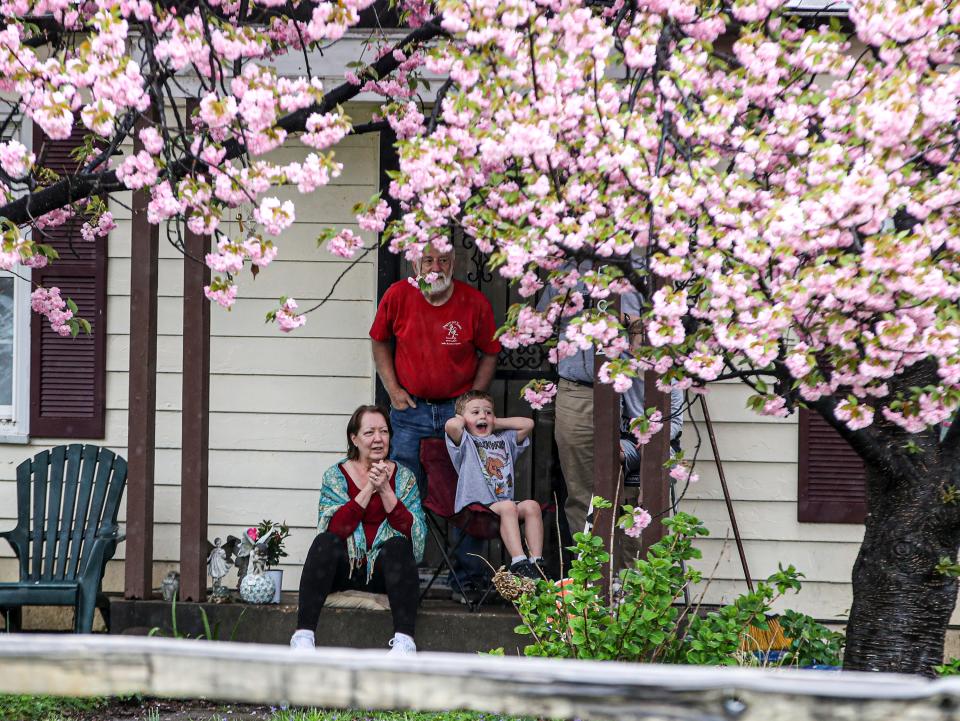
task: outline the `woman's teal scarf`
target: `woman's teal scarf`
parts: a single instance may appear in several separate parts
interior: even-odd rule
[[[415,475],[408,468],[396,463],[395,492],[397,497],[414,517],[410,535],[415,559],[419,562],[423,555],[426,533],[426,525]],[[332,518],[338,510],[350,501],[347,479],[340,469],[340,465],[348,462],[346,457],[326,470],[323,476],[319,505],[318,533],[326,531]],[[392,537],[405,537],[390,525],[386,518],[378,530],[371,549],[367,549],[362,521],[347,540],[347,546],[351,574],[365,556],[367,568],[367,582],[371,577],[377,556],[384,543]]]

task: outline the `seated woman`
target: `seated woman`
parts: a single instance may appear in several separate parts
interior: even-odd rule
[[[363,405],[354,412],[347,425],[348,455],[323,474],[319,506],[318,534],[307,555],[301,579],[297,628],[290,642],[292,648],[314,648],[315,631],[324,602],[331,592],[351,589],[388,594],[395,630],[390,653],[408,654],[417,652],[414,638],[419,589],[418,562],[422,557],[426,528],[415,476],[409,469],[388,459],[391,430],[388,411],[378,406]]]

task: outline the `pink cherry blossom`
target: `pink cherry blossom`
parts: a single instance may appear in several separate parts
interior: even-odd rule
[[[31,306],[32,310],[46,317],[52,330],[61,336],[71,336],[72,330],[68,322],[74,317],[74,313],[67,306],[66,300],[62,298],[58,287],[52,287],[48,289],[41,287],[33,291],[31,295]]]
[[[0,168],[11,178],[18,179],[24,176],[32,167],[36,158],[35,154],[28,151],[24,145],[15,139],[0,143]]]
[[[344,229],[327,242],[327,250],[337,256],[344,258],[352,258],[355,254],[357,250],[363,247],[362,239],[349,229]]]
[[[647,528],[652,521],[651,514],[646,510],[640,507],[636,507],[633,511],[630,526],[624,529],[625,534],[634,538],[639,538],[643,530]]]
[[[213,284],[204,288],[205,297],[226,309],[230,309],[236,300],[238,290],[235,284],[224,285]]]
[[[297,314],[296,310],[299,306],[293,298],[288,298],[284,300],[276,314],[276,321],[279,328],[282,332],[289,332],[303,326],[306,322],[306,316],[302,314]]]
[[[295,221],[295,211],[293,202],[288,200],[282,202],[274,197],[263,198],[258,208],[254,212],[255,219],[262,224],[267,232],[273,235],[278,235]]]
[[[521,395],[523,399],[529,403],[533,409],[538,410],[542,409],[552,401],[557,392],[557,388],[554,383],[545,381],[533,381],[524,387]]]

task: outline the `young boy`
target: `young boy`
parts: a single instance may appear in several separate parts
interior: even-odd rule
[[[493,398],[483,391],[471,390],[458,397],[455,406],[455,416],[445,424],[447,450],[459,476],[455,502],[455,512],[472,503],[482,503],[499,516],[501,538],[511,556],[510,572],[533,579],[544,578],[539,567],[542,562],[543,528],[540,505],[534,500],[514,501],[514,464],[516,459],[529,444],[529,436],[535,425],[531,418],[495,418]],[[520,521],[525,523],[528,556],[524,554],[520,530]]]

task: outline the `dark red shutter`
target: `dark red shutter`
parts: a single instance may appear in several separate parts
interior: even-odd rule
[[[865,474],[863,462],[843,437],[817,413],[801,408],[799,416],[799,465],[798,518],[800,522],[847,523],[862,523],[866,517]]]
[[[92,332],[89,336],[82,332],[75,338],[58,336],[44,318],[35,313],[31,317],[31,435],[67,438],[100,439],[105,435],[106,274],[107,264],[107,238],[99,238],[94,242],[83,240],[79,232],[84,220],[78,215],[59,227],[34,233],[34,240],[53,246],[61,257],[45,268],[33,271],[33,282],[47,288],[59,287],[62,297],[72,299],[78,306],[79,316],[91,322]],[[76,128],[70,138],[56,142],[43,137],[35,138],[35,151],[40,158],[42,144],[46,143],[44,165],[61,174],[74,172],[77,164],[69,152],[83,141],[84,128]]]

